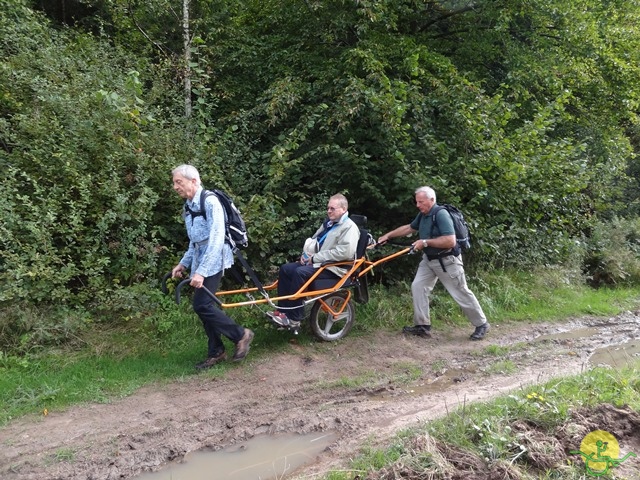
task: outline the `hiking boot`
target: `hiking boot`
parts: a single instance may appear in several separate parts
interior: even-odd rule
[[[235,362],[242,360],[245,358],[250,348],[250,345],[254,337],[254,333],[249,329],[245,328],[244,333],[241,339],[237,343],[235,352],[232,359]]]
[[[209,357],[205,360],[195,365],[196,370],[201,370],[210,368],[223,361],[226,359],[226,353],[224,351],[216,356]]]
[[[474,332],[471,334],[470,339],[473,340],[480,340],[484,338],[487,333],[490,329],[490,325],[487,321],[484,324],[476,327]]]
[[[267,317],[268,316],[277,324],[284,327],[289,327],[291,323],[290,319],[288,318],[286,314],[277,310],[276,310],[272,312],[266,312]],[[299,321],[298,324],[299,326]]]
[[[418,336],[426,338],[431,338],[432,336],[430,331],[432,327],[429,325],[416,325],[412,326],[404,326],[402,332],[405,334],[409,334]]]

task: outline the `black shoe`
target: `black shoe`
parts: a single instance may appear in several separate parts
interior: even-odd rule
[[[479,326],[475,328],[475,331],[471,334],[470,339],[473,340],[479,340],[483,339],[490,329],[490,324],[487,322],[483,323],[485,324]]]
[[[210,368],[223,361],[226,359],[226,354],[224,351],[218,355],[207,358],[206,360],[195,365],[195,369],[201,370]]]
[[[402,332],[406,334],[410,334],[426,338],[431,338],[432,336],[430,331],[432,327],[429,325],[415,325],[410,327],[404,326]]]

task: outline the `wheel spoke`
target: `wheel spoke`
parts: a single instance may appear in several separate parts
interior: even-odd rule
[[[348,319],[349,317],[349,313],[347,312],[342,312],[344,313],[334,316],[333,315],[333,319],[332,323],[334,323],[338,321],[342,321]]]
[[[326,334],[330,334],[331,333],[331,329],[334,323],[330,316],[327,316],[326,322],[323,330]]]

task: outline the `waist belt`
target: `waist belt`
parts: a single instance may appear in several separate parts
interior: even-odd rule
[[[454,254],[451,250],[450,252],[446,252],[442,254],[438,255],[426,255],[427,259],[431,261],[432,260],[439,260],[446,257],[450,256],[454,256]]]
[[[207,245],[209,240],[210,239],[206,239],[198,242],[192,242],[194,246],[200,247],[199,246]]]
[[[446,272],[446,269],[442,259],[449,256],[456,256],[453,249],[446,251],[438,255],[425,255],[429,261],[434,260],[438,260],[444,272]]]

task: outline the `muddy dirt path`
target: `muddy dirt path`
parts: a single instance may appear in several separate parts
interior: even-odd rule
[[[592,355],[601,355],[599,361],[624,363],[624,357],[639,355],[634,340],[640,340],[640,311],[624,313],[613,318],[588,317],[555,324],[494,325],[489,336],[483,342],[468,341],[469,329],[435,332],[433,340],[387,333],[358,337],[352,335],[337,343],[319,343],[301,346],[292,340],[286,352],[261,357],[249,355],[245,362],[218,379],[205,373],[170,385],[145,388],[130,397],[110,403],[82,406],[36,418],[22,418],[0,429],[0,478],[7,480],[98,480],[129,479],[145,471],[158,470],[168,462],[181,459],[185,454],[205,448],[221,449],[264,433],[305,433],[317,431],[335,432],[337,438],[316,460],[287,478],[309,478],[331,469],[344,468],[363,443],[384,442],[398,430],[445,414],[463,403],[487,399],[521,387],[590,368]],[[489,344],[506,347],[502,356],[486,350]],[[611,348],[603,353],[598,350],[627,342],[626,350]],[[506,365],[516,365],[515,372],[504,373]],[[68,460],[60,452],[70,453]]]

